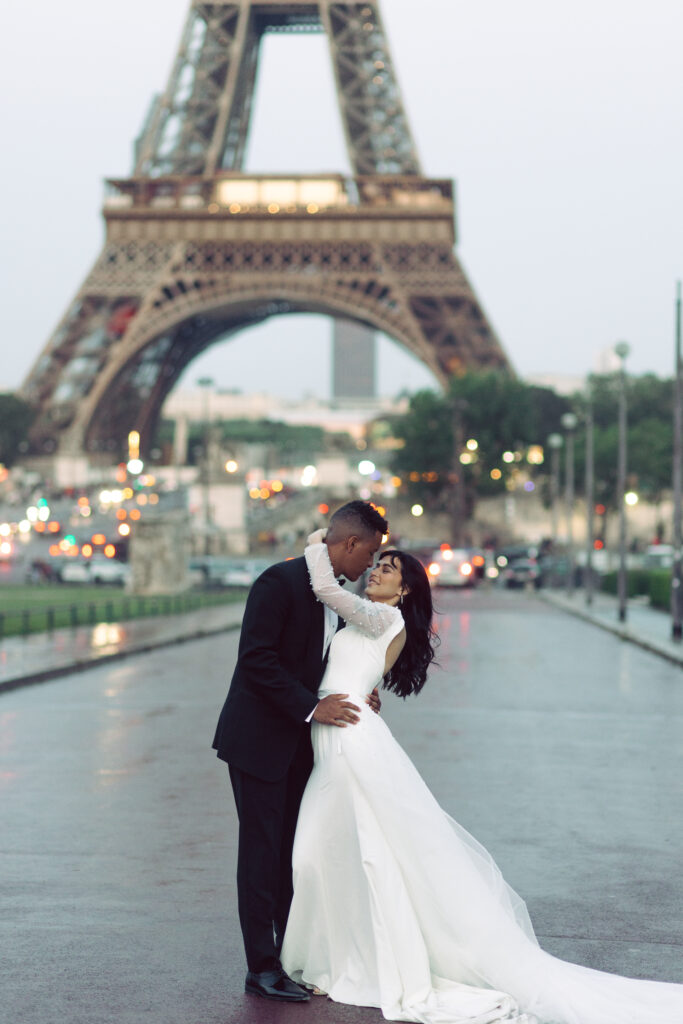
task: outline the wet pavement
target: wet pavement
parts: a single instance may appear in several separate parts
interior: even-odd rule
[[[379,1011],[340,1006],[320,997],[304,1007],[285,1007],[243,995],[244,962],[236,914],[234,885],[236,823],[226,768],[209,747],[237,648],[238,632],[230,631],[92,667],[48,682],[0,694],[0,873],[3,889],[0,941],[3,957],[0,996],[5,1018],[13,1024],[334,1024],[379,1024]],[[542,947],[564,958],[618,973],[683,982],[683,813],[683,678],[677,666],[526,593],[437,591],[442,644],[437,668],[420,696],[405,702],[386,695],[383,714],[443,806],[491,851],[509,882],[526,898]]]
[[[204,608],[165,617],[150,616],[126,621],[54,630],[49,633],[39,633],[5,638],[0,645],[0,692],[22,685],[52,680],[58,676],[88,668],[97,663],[151,650],[155,648],[239,628],[243,613],[244,601]]]
[[[99,663],[118,659],[157,648],[239,628],[245,603],[239,601],[232,604],[205,608],[168,617],[148,617],[121,623],[113,622],[4,639],[0,645],[0,693],[24,685],[52,680],[58,676],[85,669]],[[616,597],[595,593],[591,606],[587,605],[583,592],[577,589],[570,597],[564,590],[543,590],[537,596],[563,610],[607,630],[625,641],[634,643],[683,667],[683,644],[671,640],[671,617],[666,613],[650,608],[642,599],[629,600],[627,622],[619,623]]]
[[[618,599],[614,596],[601,593],[594,594],[591,603],[587,604],[584,593],[578,589],[571,595],[561,590],[542,590],[540,596],[566,611],[611,632],[625,641],[632,642],[683,667],[683,643],[672,640],[672,620],[669,613],[650,607],[646,597],[630,599],[626,606],[626,621],[620,622],[618,618]]]

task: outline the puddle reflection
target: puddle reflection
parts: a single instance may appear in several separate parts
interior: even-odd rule
[[[125,634],[121,626],[117,624],[105,623],[100,623],[92,629],[90,644],[101,653],[116,650],[123,639]]]
[[[15,740],[14,723],[17,717],[17,712],[5,712],[0,715],[0,754],[6,755],[12,749]]]

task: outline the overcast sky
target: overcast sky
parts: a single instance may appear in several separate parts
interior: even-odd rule
[[[674,0],[574,0],[573,4],[526,0],[382,0],[383,15],[425,174],[457,179],[460,258],[518,373],[580,374],[593,369],[601,352],[623,337],[632,345],[631,369],[672,372],[674,282],[683,276],[683,3]],[[190,0],[117,0],[116,4],[83,0],[35,0],[3,5],[0,27],[6,44],[1,65],[3,158],[1,162],[3,323],[1,342],[0,390],[19,386],[93,263],[102,244],[101,179],[130,174],[132,145],[152,95],[164,87]],[[254,172],[348,170],[324,38],[268,37],[263,53],[248,164]],[[185,385],[208,373],[221,386],[286,394],[330,393],[329,322],[322,317],[278,318],[213,347],[186,370]],[[380,345],[380,391],[387,393],[428,382],[430,376],[392,342]]]

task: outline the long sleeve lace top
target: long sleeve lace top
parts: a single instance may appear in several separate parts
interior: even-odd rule
[[[397,607],[378,602],[373,602],[356,594],[345,591],[336,580],[326,545],[322,543],[314,543],[307,546],[304,552],[313,591],[318,599],[331,608],[349,624],[354,625],[366,635],[374,639],[383,635],[387,630],[392,629],[394,634],[399,633],[403,623],[401,612]]]

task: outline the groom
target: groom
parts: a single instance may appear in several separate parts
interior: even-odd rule
[[[328,646],[338,626],[337,616],[316,599],[311,588],[304,556],[271,566],[253,584],[246,603],[235,670],[213,742],[218,757],[227,762],[239,819],[237,883],[239,914],[248,967],[244,991],[266,998],[292,1002],[308,1001],[310,995],[288,977],[281,967],[279,955],[292,896],[292,848],[300,802],[313,763],[309,721],[341,727],[358,722],[358,707],[346,701],[347,694],[330,695],[318,701],[317,692],[325,666]],[[340,507],[330,519],[326,540],[334,573],[355,582],[372,564],[389,524],[370,504],[357,500]],[[369,700],[376,711],[380,707],[376,691]]]

